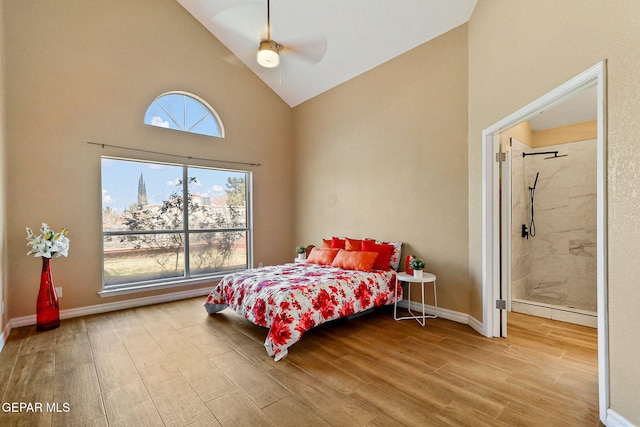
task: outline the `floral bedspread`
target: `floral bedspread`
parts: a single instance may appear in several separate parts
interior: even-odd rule
[[[257,325],[270,328],[265,343],[267,353],[278,361],[287,355],[289,347],[299,341],[303,334],[312,328],[325,322],[358,313],[373,307],[392,304],[394,300],[395,272],[375,270],[371,272],[349,270],[313,264],[300,263],[264,267],[230,274],[224,277],[209,295],[205,303],[207,313],[212,314],[222,310],[228,306],[238,313]],[[397,299],[402,297],[402,290],[399,286]]]

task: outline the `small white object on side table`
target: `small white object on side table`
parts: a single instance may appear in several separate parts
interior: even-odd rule
[[[424,272],[422,277],[415,277],[404,272],[398,272],[396,275],[396,286],[394,290],[394,320],[402,320],[413,319],[417,321],[421,326],[425,326],[427,318],[437,318],[437,314],[438,306],[437,301],[436,278],[435,274]],[[411,316],[401,317],[397,317],[397,290],[401,282],[409,283],[407,300],[409,303],[408,310]],[[411,309],[411,283],[420,283],[422,290],[422,315],[414,313]],[[432,283],[433,285],[435,311],[435,315],[427,315],[425,311],[425,300],[424,296],[425,292],[425,284]]]

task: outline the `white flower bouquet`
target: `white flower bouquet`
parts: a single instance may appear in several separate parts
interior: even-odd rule
[[[70,241],[67,236],[68,231],[65,227],[58,233],[52,231],[46,223],[42,223],[41,234],[36,236],[28,226],[26,229],[28,244],[26,245],[31,248],[27,253],[27,255],[34,254],[34,257],[43,257],[48,258],[64,256],[68,256],[68,253]]]

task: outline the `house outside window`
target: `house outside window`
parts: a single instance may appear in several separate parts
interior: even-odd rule
[[[251,173],[246,171],[206,168],[183,165],[155,163],[104,157],[102,161],[103,268],[103,291],[185,283],[219,277],[229,272],[249,268],[251,257]]]

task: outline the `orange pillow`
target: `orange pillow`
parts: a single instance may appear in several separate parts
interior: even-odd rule
[[[372,268],[379,270],[389,270],[390,266],[391,254],[394,249],[393,245],[385,244],[378,244],[372,240],[363,240],[362,245],[362,251],[378,252],[378,255]]]
[[[345,241],[344,239],[340,239],[336,237],[332,237],[331,249],[332,248],[344,249],[345,247]]]
[[[349,270],[370,271],[378,255],[376,252],[360,251],[354,251],[340,250],[334,260],[331,267],[335,267]]]
[[[361,251],[362,249],[362,240],[359,240],[346,238],[345,241],[345,245],[344,249],[348,250],[349,251]]]
[[[307,263],[311,263],[323,265],[331,265],[334,259],[340,250],[336,248],[320,248],[314,247],[311,251],[307,260]]]
[[[332,242],[332,240],[328,239],[323,239],[322,248],[331,248]]]

